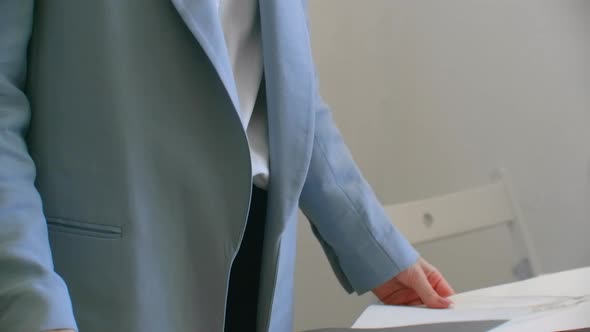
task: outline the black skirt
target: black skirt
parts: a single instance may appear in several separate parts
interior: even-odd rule
[[[225,332],[252,332],[256,331],[257,308],[261,266],[262,251],[267,204],[267,192],[254,186],[251,201],[249,214],[245,231],[240,247],[231,269],[225,317]]]

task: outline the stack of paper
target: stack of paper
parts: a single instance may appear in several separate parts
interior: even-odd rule
[[[471,295],[454,298],[455,304],[451,309],[429,309],[421,307],[408,307],[377,305],[369,306],[353,326],[359,328],[401,327],[422,324],[429,324],[445,322],[466,322],[503,320],[507,322],[493,329],[493,331],[521,331],[525,330],[544,331],[550,331],[590,327],[590,296],[495,296]]]
[[[395,327],[371,329],[336,328],[331,328],[305,331],[308,332],[483,332],[488,331],[504,323],[504,320],[487,320],[483,321],[454,322],[446,323],[441,323],[425,324],[401,327]]]

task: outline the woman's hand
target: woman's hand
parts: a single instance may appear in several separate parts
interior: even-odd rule
[[[414,265],[403,271],[387,282],[377,288],[373,289],[373,293],[385,304],[394,305],[425,305],[431,308],[448,308],[453,302],[445,297],[455,294],[453,289],[438,270],[423,259],[421,257]]]

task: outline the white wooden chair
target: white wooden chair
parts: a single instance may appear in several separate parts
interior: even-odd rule
[[[384,207],[392,220],[398,228],[428,261],[437,266],[457,291],[464,291],[528,278],[540,274],[539,264],[526,227],[505,175],[502,171],[492,183],[481,187],[423,200],[388,206]]]

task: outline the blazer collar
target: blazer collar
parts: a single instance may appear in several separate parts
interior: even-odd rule
[[[219,76],[236,110],[239,110],[239,101],[231,65],[218,12],[218,0],[170,0],[173,4],[189,29],[193,34],[208,57]]]

